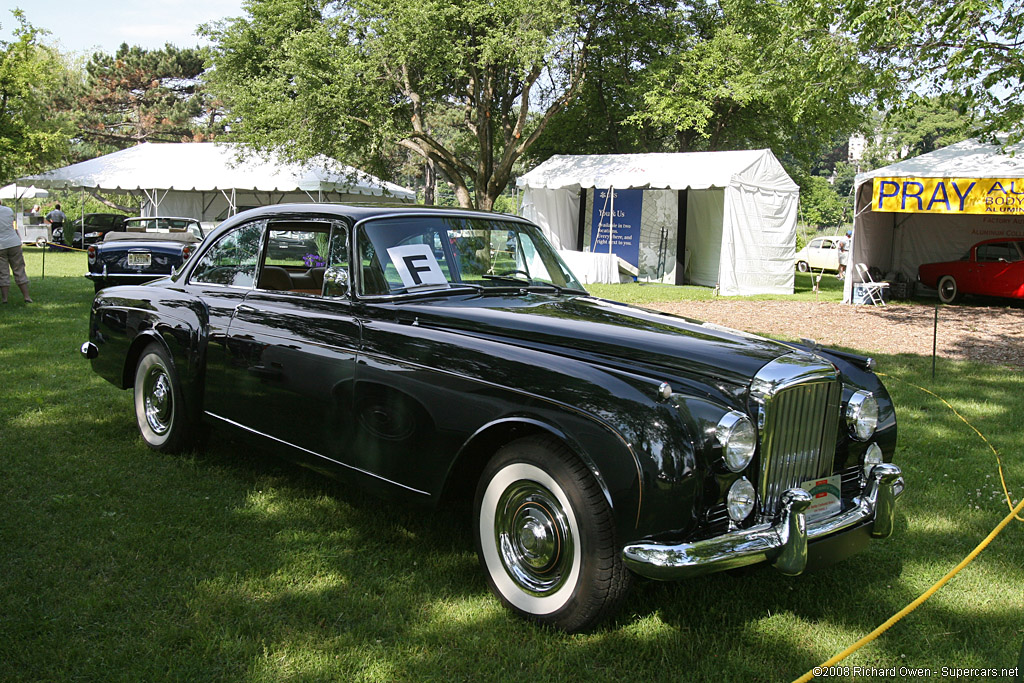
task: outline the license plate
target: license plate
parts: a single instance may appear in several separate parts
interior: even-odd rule
[[[148,252],[130,252],[128,255],[128,266],[138,266],[147,267],[151,265],[151,254]]]
[[[812,501],[805,514],[807,519],[813,519],[830,516],[841,511],[841,475],[836,475],[803,482],[800,487],[811,495]]]

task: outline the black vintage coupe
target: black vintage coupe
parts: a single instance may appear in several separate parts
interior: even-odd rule
[[[866,358],[812,346],[782,343],[588,296],[534,224],[515,217],[457,210],[319,205],[278,205],[242,213],[219,226],[178,273],[143,286],[109,287],[95,296],[88,340],[81,349],[97,373],[121,388],[133,388],[137,425],[150,448],[172,452],[191,447],[201,420],[228,425],[267,439],[284,454],[325,473],[343,476],[375,491],[429,504],[471,500],[479,559],[491,588],[503,603],[525,617],[569,631],[585,630],[617,607],[635,576],[676,579],[763,562],[795,575],[810,565],[838,559],[892,532],[895,501],[904,489],[900,469],[891,463],[897,432],[893,403]],[[299,254],[270,247],[283,243],[305,245]]]

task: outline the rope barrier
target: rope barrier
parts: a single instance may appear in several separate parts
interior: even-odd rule
[[[997,450],[982,433],[969,422],[949,403],[930,390],[894,376],[877,373],[881,376],[886,376],[918,389],[938,399],[975,432],[989,447],[996,457],[1000,478],[1010,511],[984,540],[975,547],[964,559],[920,596],[887,620],[873,631],[827,661],[807,672],[792,683],[806,683],[821,673],[822,669],[833,666],[874,640],[926,601],[976,558],[1005,528],[1013,520],[1024,521],[1020,515],[1024,509],[1024,497],[1015,507],[1006,485],[1001,458]]]
[[[53,243],[48,241],[44,241],[44,247],[49,246],[58,247],[57,251],[67,250],[65,251],[87,252],[87,249],[81,249],[69,246],[59,243]]]

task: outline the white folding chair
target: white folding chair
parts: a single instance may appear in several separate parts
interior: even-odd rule
[[[889,282],[878,282],[874,281],[870,274],[868,266],[863,263],[856,263],[856,269],[860,278],[862,287],[873,305],[885,306],[885,293],[889,286]]]

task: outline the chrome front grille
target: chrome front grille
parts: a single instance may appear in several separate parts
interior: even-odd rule
[[[778,510],[782,494],[788,489],[800,486],[803,482],[831,474],[839,424],[842,387],[833,366],[812,357],[801,355],[774,362],[761,371],[752,386],[752,393],[759,406],[761,470],[758,491],[762,518],[774,516]]]

